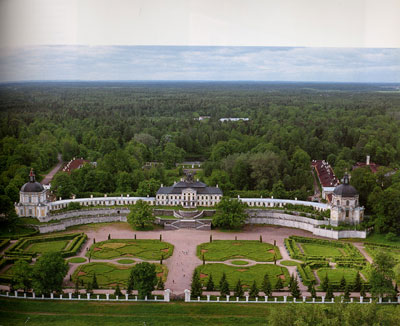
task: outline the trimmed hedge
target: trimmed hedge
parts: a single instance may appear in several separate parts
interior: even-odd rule
[[[7,246],[10,242],[10,239],[8,238],[6,239],[0,240],[0,250],[1,250]]]
[[[311,282],[316,283],[316,279],[312,270],[309,265],[304,264],[300,264],[297,266],[297,270],[300,278],[303,284],[307,286],[311,284]]]
[[[63,257],[67,257],[74,256],[80,249],[87,238],[87,235],[83,233],[77,233],[73,234],[67,234],[51,236],[45,236],[29,238],[20,239],[4,252],[8,258],[13,256],[24,257],[34,257],[39,253],[26,253],[25,250],[29,245],[35,243],[56,241],[65,240],[73,240],[61,251]]]
[[[348,261],[348,262],[352,261],[357,263],[361,263],[365,262],[365,259],[359,251],[352,244],[336,241],[317,239],[303,237],[297,236],[291,236],[285,239],[285,247],[288,249],[290,257],[294,259],[299,259],[305,261],[321,261],[326,260],[329,258],[336,262]],[[341,257],[330,257],[324,256],[308,255],[301,252],[297,246],[296,242],[301,243],[308,243],[319,244],[325,246],[329,246],[333,247],[342,248],[348,255]]]

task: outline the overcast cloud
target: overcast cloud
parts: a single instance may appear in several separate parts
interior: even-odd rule
[[[36,46],[1,50],[0,69],[1,81],[52,80],[245,80],[268,81],[326,81],[349,82],[400,82],[400,49],[336,48],[269,47],[232,47],[166,46],[55,46]]]

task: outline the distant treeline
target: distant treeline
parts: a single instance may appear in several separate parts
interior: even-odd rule
[[[311,159],[325,159],[332,165],[339,178],[358,161],[364,161],[367,154],[373,162],[392,168],[398,168],[400,164],[400,93],[392,92],[394,85],[356,84],[268,83],[238,83],[174,82],[132,83],[124,82],[66,83],[40,83],[4,84],[0,86],[0,194],[12,201],[18,201],[19,187],[26,181],[29,168],[33,167],[38,175],[47,171],[57,162],[57,153],[61,152],[65,162],[76,156],[98,162],[98,167],[87,166],[84,170],[67,175],[59,174],[53,182],[54,191],[61,197],[88,192],[153,194],[160,184],[170,184],[182,175],[182,169],[175,169],[175,163],[185,160],[199,160],[205,162],[197,177],[212,185],[218,184],[226,193],[248,192],[257,195],[305,199],[313,192],[313,178],[309,168]],[[377,186],[382,192],[392,186],[394,175],[389,181],[375,180],[370,184],[359,183],[363,204],[372,211],[374,205],[368,202],[368,196]],[[251,119],[246,121],[220,123],[219,118],[242,117]],[[147,171],[141,168],[148,161],[156,161],[164,163]],[[205,121],[194,120],[200,116],[212,116]]]

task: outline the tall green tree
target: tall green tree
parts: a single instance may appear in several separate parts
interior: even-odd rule
[[[393,296],[394,292],[392,282],[394,275],[393,269],[396,263],[392,255],[388,254],[383,251],[378,251],[374,258],[374,262],[373,264],[369,282],[370,282],[370,288],[371,294],[375,297]]]
[[[216,207],[216,212],[213,217],[213,221],[212,222],[214,226],[219,227],[226,229],[235,229],[239,228],[244,225],[245,221],[247,217],[245,210],[246,205],[236,199],[231,199],[223,196],[221,200]]]
[[[32,282],[32,266],[25,260],[19,260],[14,264],[13,268],[11,284],[14,289],[23,289],[25,293],[27,290],[31,288]]]
[[[142,228],[142,230],[145,226],[150,224],[154,222],[155,217],[153,215],[151,207],[144,201],[140,200],[138,200],[134,206],[132,206],[131,210],[127,217],[128,223],[134,228]]]
[[[137,264],[132,267],[131,272],[131,278],[133,283],[138,291],[139,298],[143,298],[146,296],[150,296],[155,287],[157,283],[156,269],[155,265],[147,262],[143,262]]]
[[[54,291],[61,292],[63,280],[68,271],[68,267],[60,252],[49,252],[42,255],[35,264],[33,268],[32,277],[32,282],[34,291],[38,293],[48,294]]]
[[[202,285],[200,279],[199,273],[197,269],[196,269],[192,277],[191,290],[191,296],[194,298],[196,298],[202,295]]]
[[[244,292],[241,281],[240,280],[239,278],[235,287],[234,294],[235,297],[242,298],[244,294]]]
[[[262,291],[263,291],[265,296],[271,296],[272,292],[272,287],[269,278],[268,274],[266,273],[264,276],[262,286]]]
[[[257,297],[259,294],[259,289],[258,289],[256,281],[254,280],[252,284],[251,288],[249,292],[249,296],[252,297]]]

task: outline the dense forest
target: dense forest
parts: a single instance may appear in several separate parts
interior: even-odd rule
[[[307,199],[313,192],[313,177],[310,167],[311,159],[325,159],[330,163],[339,178],[357,162],[364,162],[367,154],[374,162],[384,167],[376,176],[367,169],[356,170],[351,182],[359,189],[362,203],[374,217],[379,230],[400,233],[400,173],[386,175],[400,166],[400,94],[396,85],[384,84],[323,84],[301,83],[151,82],[147,83],[109,82],[59,82],[55,83],[21,83],[0,85],[0,193],[3,213],[18,199],[19,189],[26,181],[29,170],[32,166],[39,178],[57,163],[57,153],[61,153],[64,162],[78,156],[98,163],[96,167],[89,165],[70,174],[58,173],[51,186],[56,195],[65,198],[72,195],[83,196],[93,193],[153,195],[161,184],[170,184],[182,175],[182,168],[177,168],[175,164],[185,161],[200,161],[204,163],[196,177],[213,186],[218,184],[227,195],[260,196]],[[220,122],[219,118],[248,117],[250,121]],[[163,163],[149,169],[142,168],[146,162],[159,162]],[[207,119],[197,120],[199,116],[211,116]]]

